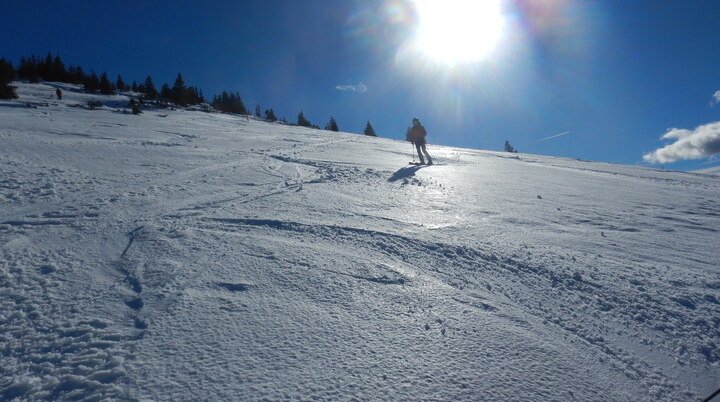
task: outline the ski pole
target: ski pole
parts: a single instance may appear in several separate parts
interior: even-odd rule
[[[719,389],[716,391],[711,395],[702,402],[708,402],[720,394],[720,389]]]

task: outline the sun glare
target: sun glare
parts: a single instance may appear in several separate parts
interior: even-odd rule
[[[419,25],[416,35],[416,45],[419,50],[437,61],[451,65],[480,60],[489,54],[495,47],[501,35],[504,23],[504,19],[501,10],[500,0],[415,0],[419,18]]]

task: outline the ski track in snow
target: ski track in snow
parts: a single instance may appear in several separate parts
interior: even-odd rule
[[[668,401],[697,399],[713,392],[720,370],[720,283],[715,248],[720,221],[718,177],[529,155],[520,155],[430,146],[443,166],[407,166],[407,143],[298,128],[197,111],[147,111],[141,117],[122,113],[128,98],[87,95],[63,84],[67,102],[50,101],[55,86],[18,83],[21,100],[0,102],[0,328],[0,398],[6,400],[202,400],[211,395],[213,400],[492,400]],[[84,102],[100,98],[105,106],[89,111]]]

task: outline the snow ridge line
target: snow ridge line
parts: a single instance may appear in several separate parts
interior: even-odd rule
[[[446,276],[448,283],[455,287],[461,287],[477,273],[489,274],[482,279],[491,280],[493,275],[503,272],[522,278],[528,275],[546,277],[548,282],[555,284],[573,281],[577,289],[597,288],[601,286],[574,273],[565,274],[556,272],[545,267],[541,264],[536,266],[508,257],[502,257],[466,246],[424,241],[420,239],[379,231],[343,226],[314,224],[268,219],[246,218],[203,218],[204,221],[215,222],[237,226],[264,227],[275,230],[303,233],[345,242],[366,244],[393,257],[399,257],[406,262],[413,262],[421,254],[420,260],[426,259],[425,253],[443,257],[447,264],[440,267],[428,267],[431,271]],[[351,235],[358,235],[368,239],[367,241]],[[449,271],[442,268],[455,268]],[[488,288],[489,283],[482,287]]]
[[[613,322],[625,323],[637,320],[636,306],[641,305],[640,300],[648,296],[606,286],[602,278],[583,274],[573,268],[575,260],[556,256],[535,261],[518,256],[501,257],[464,246],[429,242],[420,239],[383,232],[351,227],[293,222],[272,219],[244,218],[203,218],[207,222],[215,222],[233,226],[259,227],[308,235],[330,240],[337,244],[347,243],[352,246],[375,250],[414,266],[418,266],[438,275],[448,285],[460,291],[467,287],[473,289],[487,289],[493,304],[505,304],[502,309],[510,309],[500,314],[509,318],[520,315],[509,311],[517,309],[548,325],[555,327],[560,333],[578,339],[633,378],[642,379],[648,385],[677,390],[683,388],[662,373],[653,372],[651,362],[640,359],[634,348],[653,348],[639,343],[627,348],[627,337],[614,335]],[[663,330],[662,336],[674,337],[694,324],[692,316],[678,315],[671,306],[667,306],[658,299],[653,308],[641,313],[666,316],[668,329]],[[582,317],[587,313],[607,315],[609,322],[607,327],[590,326]],[[482,308],[494,312],[499,310],[491,304],[483,303]],[[704,357],[711,362],[715,359],[707,350]],[[532,299],[544,300],[539,304],[529,304]],[[436,261],[436,266],[427,266],[427,260]],[[664,345],[663,339],[656,339],[656,346]],[[563,259],[565,267],[553,266]],[[650,334],[655,328],[644,328]],[[647,295],[656,299],[662,295]],[[708,341],[713,336],[708,332]],[[456,298],[459,303],[467,302]]]
[[[352,227],[329,225],[314,225],[295,222],[267,219],[239,218],[203,218],[204,221],[216,222],[233,225],[250,226],[263,226],[271,229],[313,234],[322,237],[333,236],[334,238],[349,239],[347,233],[357,234],[371,238],[385,238],[395,242],[412,243],[415,247],[419,247],[428,252],[443,254],[448,257],[454,257],[458,256],[468,260],[475,260],[480,259],[486,261],[495,262],[500,261],[498,257],[491,254],[486,254],[464,246],[456,246],[447,244],[426,242],[416,239],[390,233]],[[391,247],[388,243],[388,247],[380,247],[390,254],[395,256],[407,254],[402,252],[406,248]]]

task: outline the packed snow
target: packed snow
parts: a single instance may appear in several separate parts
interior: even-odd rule
[[[216,401],[297,400],[421,401],[699,401],[720,387],[720,176],[660,170],[568,159],[437,146],[431,131],[429,148],[437,164],[411,167],[412,147],[408,142],[288,126],[247,117],[185,109],[146,109],[142,115],[128,114],[129,93],[112,96],[89,95],[68,84],[17,82],[19,98],[0,103],[0,400]],[[62,102],[53,98],[57,86],[65,92]]]

